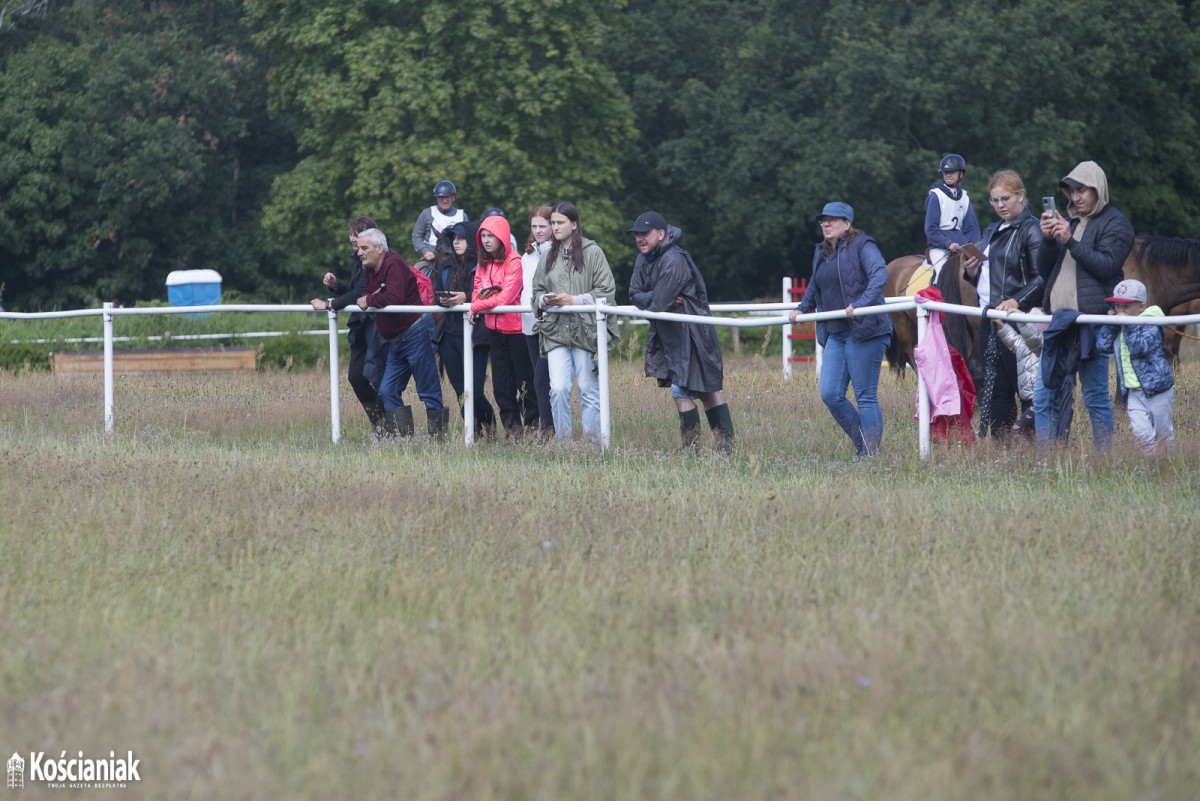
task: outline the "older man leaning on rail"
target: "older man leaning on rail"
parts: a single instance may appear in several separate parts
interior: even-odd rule
[[[426,404],[429,435],[440,437],[445,429],[449,415],[442,402],[441,385],[431,339],[434,325],[429,313],[377,313],[374,319],[379,333],[390,345],[385,373],[379,391],[384,408],[385,431],[391,436],[412,434],[413,428],[412,408],[402,405],[401,395],[410,378],[414,378],[419,398]],[[367,272],[366,285],[358,303],[359,309],[380,308],[392,305],[423,306],[418,285],[410,268],[398,254],[388,249],[386,237],[377,229],[372,228],[358,234],[358,253]]]

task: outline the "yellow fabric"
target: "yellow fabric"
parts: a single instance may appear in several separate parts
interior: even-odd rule
[[[934,271],[932,266],[929,262],[925,262],[915,269],[910,278],[908,284],[904,287],[903,294],[904,297],[914,297],[918,292],[931,286],[934,276]]]

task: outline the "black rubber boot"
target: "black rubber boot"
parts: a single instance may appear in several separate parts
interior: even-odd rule
[[[402,437],[409,437],[413,435],[415,429],[413,417],[412,406],[405,405],[392,410],[395,416],[397,430],[397,434]]]
[[[404,407],[397,408],[385,411],[382,419],[381,431],[381,435],[388,439],[395,439],[399,434],[399,414]]]
[[[734,429],[727,403],[720,405],[706,410],[706,416],[713,433],[718,450],[725,454],[732,454],[735,443]]]
[[[382,404],[379,400],[375,400],[362,405],[367,415],[372,428],[377,435],[384,435],[385,423],[384,417],[385,413]]]
[[[427,409],[427,429],[430,436],[436,439],[443,439],[449,422],[449,410],[444,407],[437,410],[431,410]]]
[[[682,443],[682,450],[685,454],[693,452],[701,430],[699,410],[694,407],[692,409],[679,413],[680,431]]]

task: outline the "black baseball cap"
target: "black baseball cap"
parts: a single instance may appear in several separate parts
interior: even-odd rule
[[[631,233],[644,233],[656,229],[666,230],[667,224],[662,215],[654,211],[647,211],[640,215],[632,227],[627,231]]]

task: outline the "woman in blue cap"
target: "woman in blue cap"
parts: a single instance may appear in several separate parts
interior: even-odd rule
[[[849,204],[842,202],[827,203],[817,217],[824,239],[815,247],[812,276],[801,303],[789,316],[792,322],[801,314],[845,310],[848,319],[835,319],[815,323],[818,341],[824,349],[820,377],[821,398],[837,422],[854,444],[857,458],[876,455],[882,438],[883,420],[877,389],[883,355],[893,331],[888,314],[855,316],[855,309],[884,304],[883,289],[887,279],[886,263],[875,241],[852,225],[855,213]],[[853,384],[855,404],[846,399],[846,391]]]

